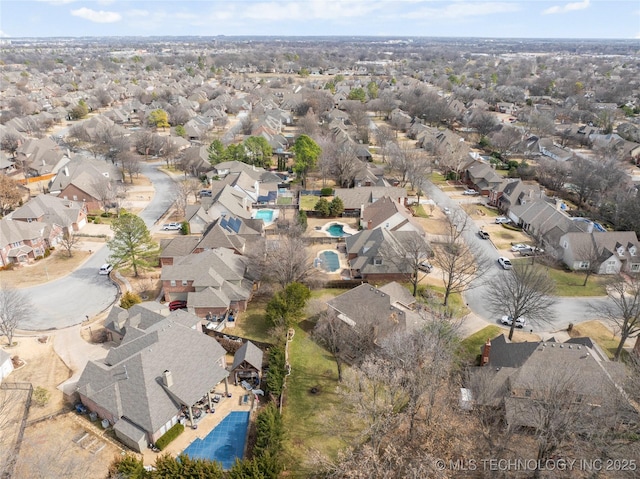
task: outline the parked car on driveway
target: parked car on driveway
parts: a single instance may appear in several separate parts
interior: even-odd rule
[[[512,316],[508,315],[503,315],[505,316],[502,316],[500,321],[503,325],[507,325],[510,326],[513,324],[513,320]],[[527,323],[525,318],[524,317],[520,317],[518,318],[517,318],[515,323],[517,328],[522,328],[527,325],[525,324]]]
[[[478,193],[476,190],[472,189],[468,189],[463,192],[463,195],[467,195],[472,196],[479,194]]]
[[[445,215],[449,215],[450,213],[450,209],[447,207],[443,207],[443,211]]]
[[[543,249],[531,246],[530,247],[523,249],[519,250],[520,255],[525,256],[531,256],[540,254],[545,253]]]
[[[171,223],[163,225],[162,229],[165,230],[180,230],[182,227],[180,223],[174,222],[172,223]]]
[[[500,257],[498,258],[498,262],[502,267],[503,269],[507,270],[512,268],[512,264],[508,258],[504,257]]]
[[[186,309],[187,307],[187,301],[176,300],[175,301],[171,301],[168,306],[170,311],[173,311],[179,309]]]
[[[490,237],[489,233],[483,230],[479,230],[478,234],[481,239],[483,239],[488,240]]]
[[[530,246],[525,244],[519,243],[515,244],[514,243],[511,247],[511,251],[514,252],[519,252],[526,249],[531,248]]]
[[[495,218],[495,223],[498,224],[507,224],[512,222],[509,218],[502,216]]]
[[[431,272],[431,271],[433,267],[430,263],[426,261],[423,261],[418,264],[418,269],[422,271],[427,273]]]

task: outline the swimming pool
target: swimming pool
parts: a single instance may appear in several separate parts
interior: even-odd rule
[[[186,448],[183,452],[193,459],[206,459],[220,462],[224,470],[229,470],[235,462],[236,458],[241,459],[243,458],[249,422],[249,412],[231,412],[203,439],[197,439]]]
[[[255,212],[254,218],[257,219],[261,219],[266,222],[273,222],[274,210],[270,209],[260,209]]]
[[[327,250],[319,253],[318,257],[322,260],[321,265],[322,269],[327,272],[334,272],[340,269],[340,263],[338,254],[335,251]]]
[[[344,225],[337,223],[333,223],[327,227],[326,231],[330,236],[335,237],[339,237],[350,236],[350,234],[345,232],[344,229]]]

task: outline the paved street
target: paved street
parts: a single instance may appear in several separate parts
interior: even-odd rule
[[[112,305],[117,295],[117,288],[108,277],[97,273],[101,265],[105,263],[110,251],[103,245],[81,266],[66,277],[22,290],[30,299],[34,307],[32,315],[20,325],[20,330],[32,330],[36,331],[65,328],[85,321],[87,316],[93,317]],[[153,198],[140,215],[150,229],[172,204],[171,191],[173,180],[156,168],[160,163],[144,163],[141,173],[149,178],[156,192]]]

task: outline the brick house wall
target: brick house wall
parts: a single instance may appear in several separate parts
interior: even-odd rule
[[[69,184],[65,189],[61,191],[58,197],[65,198],[69,200],[78,201],[84,202],[87,211],[97,211],[101,209],[101,206],[99,201],[79,188],[72,184]]]

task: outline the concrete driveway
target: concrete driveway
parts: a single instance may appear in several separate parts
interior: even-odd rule
[[[93,317],[111,306],[117,298],[118,289],[107,276],[97,274],[100,266],[105,263],[110,253],[108,247],[104,246],[98,250],[84,263],[80,267],[64,278],[21,290],[29,297],[33,305],[33,314],[18,327],[22,330],[38,331],[64,328],[81,323],[88,317]],[[150,229],[173,203],[172,189],[174,180],[157,169],[158,163],[143,163],[141,173],[149,178],[155,190],[154,197],[140,215]]]

